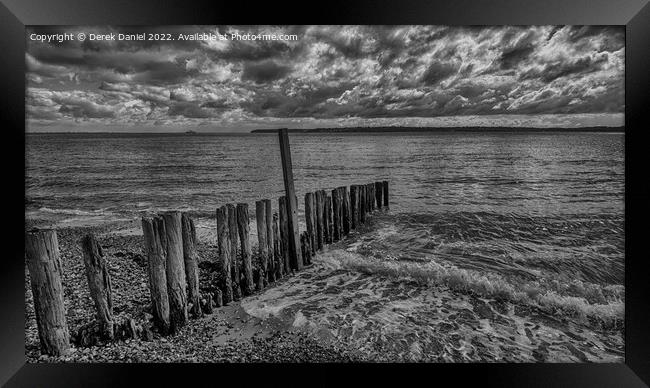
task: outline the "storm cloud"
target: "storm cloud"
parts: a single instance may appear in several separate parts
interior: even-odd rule
[[[474,117],[482,117],[485,123],[497,117],[499,125],[528,123],[520,118],[530,115],[576,117],[575,125],[598,123],[598,117],[609,123],[624,112],[624,29],[611,26],[452,27],[436,26],[398,26],[384,27],[362,26],[263,26],[88,27],[68,28],[50,26],[29,28],[27,34],[63,33],[169,33],[174,39],[166,41],[71,41],[46,43],[28,40],[27,56],[27,127],[63,123],[133,127],[145,125],[207,125],[218,130],[278,126],[315,127],[319,126],[426,125],[441,121],[465,125],[473,123]],[[179,33],[189,35],[197,33],[295,35],[295,40],[178,40]],[[553,125],[567,125],[567,120],[546,120]]]

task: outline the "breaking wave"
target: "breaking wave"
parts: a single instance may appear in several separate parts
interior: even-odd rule
[[[426,262],[413,263],[409,262],[373,260],[355,253],[339,250],[333,250],[318,256],[321,261],[336,268],[340,268],[397,279],[413,280],[422,285],[438,285],[445,286],[455,291],[467,293],[482,297],[506,300],[512,302],[534,306],[549,314],[562,314],[605,329],[613,329],[622,327],[624,317],[624,285],[601,285],[575,280],[563,281],[541,278],[535,282],[508,278],[492,272],[485,273],[461,268],[448,264],[441,264],[431,258]]]

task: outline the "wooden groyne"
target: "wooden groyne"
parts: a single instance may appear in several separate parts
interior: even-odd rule
[[[289,143],[286,129],[280,129],[279,136],[285,194],[277,199],[277,209],[273,209],[273,200],[263,199],[255,202],[257,244],[253,248],[250,233],[250,219],[248,203],[224,204],[215,210],[217,243],[215,256],[202,260],[213,263],[218,272],[217,280],[210,291],[199,288],[199,257],[194,220],[186,213],[170,211],[142,217],[142,226],[153,326],[160,335],[174,334],[182,330],[189,320],[213,313],[214,308],[223,306],[271,286],[278,281],[311,265],[316,254],[331,244],[342,240],[366,223],[368,215],[376,209],[388,209],[388,181],[317,190],[304,194],[304,212],[306,231],[299,231],[298,200],[294,186]],[[42,354],[59,355],[66,353],[72,343],[78,346],[89,346],[116,340],[132,338],[153,339],[150,328],[140,326],[129,316],[117,323],[113,311],[111,281],[101,247],[93,234],[85,236],[81,243],[89,292],[96,308],[96,320],[83,326],[75,333],[70,334],[66,321],[59,252],[56,230],[29,230],[25,236],[25,254],[30,277]]]
[[[311,265],[315,255],[330,244],[343,240],[366,222],[373,209],[386,209],[388,204],[388,181],[304,193],[304,218],[306,229],[298,234],[301,261],[299,265],[290,261],[290,248],[285,196],[277,199],[278,208],[272,209],[272,201],[268,199],[256,201],[255,218],[258,242],[254,248],[251,244],[249,212],[247,203],[226,204],[216,209],[217,256],[206,259],[218,263],[221,281],[215,291],[202,293],[199,289],[199,259],[194,221],[189,214],[174,211],[143,217],[142,227],[154,328],[162,335],[177,333],[191,318],[198,318],[205,314],[212,314],[214,308],[223,306],[271,286],[276,282]],[[100,244],[92,234],[85,236],[81,243],[90,295],[95,304],[97,321],[82,327],[77,333],[69,334],[63,304],[63,290],[61,282],[58,243],[55,230],[31,231],[26,234],[26,257],[31,280],[42,353],[53,355],[65,353],[71,342],[84,346],[110,341],[136,337],[151,338],[151,333],[130,319],[120,322],[113,322],[111,283]]]

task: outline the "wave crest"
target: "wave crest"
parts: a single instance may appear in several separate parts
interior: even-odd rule
[[[564,283],[556,279],[552,280],[541,279],[533,282],[518,281],[514,279],[509,279],[495,273],[481,273],[447,264],[443,265],[430,258],[428,262],[412,263],[397,261],[383,261],[370,259],[347,251],[337,250],[321,254],[320,259],[325,265],[398,279],[409,279],[424,285],[438,285],[445,286],[455,291],[470,293],[478,296],[506,300],[517,303],[532,305],[549,314],[561,314],[581,320],[604,329],[621,329],[624,321],[624,286],[603,286],[574,280]]]

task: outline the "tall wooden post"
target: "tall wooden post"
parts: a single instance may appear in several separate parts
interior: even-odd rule
[[[367,210],[367,195],[366,191],[367,187],[366,185],[361,185],[359,186],[360,190],[360,213],[359,211],[360,217],[360,224],[364,224],[365,222]]]
[[[273,219],[272,202],[268,199],[264,200],[265,207],[267,242],[267,282],[275,282],[275,265],[273,245],[273,227],[272,225]]]
[[[357,193],[357,186],[355,185],[351,185],[350,188],[350,230],[355,229],[357,226],[357,213],[358,209],[356,201]]]
[[[316,239],[315,221],[314,217],[314,194],[310,192],[305,194],[304,205],[305,203],[305,217],[307,233],[309,237],[310,243],[311,254],[315,253],[314,252],[315,245],[314,243]]]
[[[288,250],[289,240],[288,217],[287,213],[286,196],[281,196],[278,201],[279,205],[280,248],[281,252],[281,264],[283,265],[284,273],[288,275],[291,269],[289,263],[289,254]]]
[[[160,334],[164,335],[168,334],[170,327],[170,320],[169,301],[167,287],[166,264],[166,236],[164,223],[161,217],[157,216],[152,218],[142,218],[142,225],[145,249],[148,263],[147,267],[154,323]]]
[[[260,290],[268,284],[267,274],[268,266],[268,245],[267,240],[266,217],[266,212],[265,203],[262,199],[256,202],[256,219],[258,239],[258,252],[260,260],[259,277],[260,281],[258,282]]]
[[[298,209],[293,176],[291,155],[287,129],[283,128],[278,131],[279,137],[285,192],[287,203],[288,226],[289,232],[289,255],[291,267],[299,271],[303,266],[303,261],[301,256],[300,241],[300,236],[298,224]]]
[[[194,317],[198,317],[202,316],[202,312],[200,304],[199,283],[198,253],[196,247],[196,234],[194,222],[187,214],[182,214],[182,224],[183,252],[188,291],[188,300],[190,312]]]
[[[388,181],[383,181],[383,203],[385,208],[388,209],[389,207],[389,198]]]
[[[42,353],[53,355],[65,354],[69,348],[70,338],[65,316],[65,310],[61,277],[62,270],[60,260],[57,236],[55,230],[27,231],[25,238],[25,252],[30,278],[37,324]]]
[[[217,232],[217,238],[219,250],[219,261],[221,262],[224,281],[222,299],[223,304],[227,304],[233,300],[232,269],[231,271],[232,259],[231,254],[232,250],[230,246],[230,237],[228,213],[228,206],[221,206],[216,210]]]
[[[231,279],[233,300],[237,301],[240,300],[242,294],[241,289],[241,259],[238,255],[239,240],[239,236],[236,207],[231,204],[227,204],[229,241],[230,253]]]
[[[332,241],[335,242],[340,239],[340,217],[341,213],[340,211],[341,203],[339,194],[340,192],[338,188],[331,191],[332,205],[332,216],[333,214],[332,221]]]
[[[244,203],[237,203],[237,217],[239,236],[241,244],[242,267],[243,275],[242,293],[246,296],[251,295],[254,288],[252,268],[252,254],[250,240],[250,230],[249,221],[248,204]]]
[[[275,275],[276,279],[282,279],[284,272],[284,268],[283,263],[281,260],[280,237],[280,233],[278,225],[278,214],[274,212],[272,221],[273,223],[273,251],[274,259]]]
[[[112,340],[114,333],[114,326],[112,310],[112,294],[110,276],[107,269],[102,250],[93,234],[87,234],[82,240],[82,248],[86,275],[91,296],[94,302],[96,308],[98,321],[102,331],[102,336],[107,339]]]
[[[181,212],[177,211],[171,211],[161,214],[164,222],[167,242],[167,257],[166,265],[168,293],[170,309],[170,321],[171,331],[174,333],[184,326],[188,320],[186,287],[187,283],[185,273],[183,253]]]
[[[383,203],[382,199],[383,197],[383,183],[381,182],[375,182],[375,192],[377,208],[381,210]]]
[[[351,229],[350,201],[350,195],[347,186],[340,187],[343,199],[342,202],[342,223],[343,233],[346,237],[348,235]]]
[[[324,200],[323,196],[324,192],[320,190],[315,192],[316,202],[316,241],[318,250],[323,250],[324,237],[325,233],[324,232]]]
[[[324,222],[324,229],[325,241],[328,245],[332,243],[332,212],[331,208],[332,200],[330,196],[325,193],[324,197],[325,201]]]

